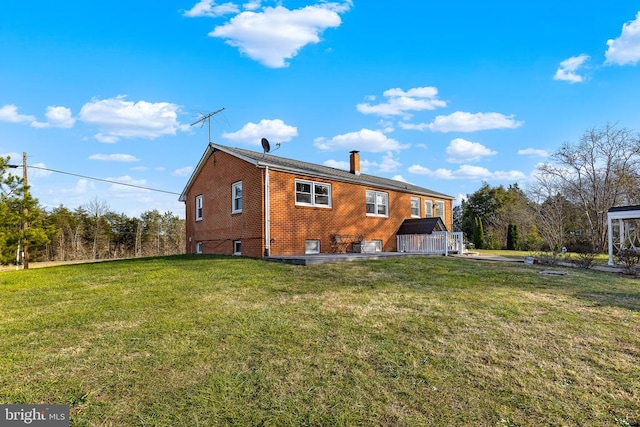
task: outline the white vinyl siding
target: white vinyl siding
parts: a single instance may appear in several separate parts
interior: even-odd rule
[[[326,183],[322,183],[304,180],[296,180],[295,183],[295,203],[296,205],[320,207],[331,207],[332,202],[331,199],[331,185]]]
[[[388,209],[388,194],[383,192],[379,192],[370,190],[366,190],[366,214],[369,216],[382,216],[387,217],[389,212]]]
[[[232,213],[241,213],[243,206],[243,190],[242,183],[241,181],[232,185]]]

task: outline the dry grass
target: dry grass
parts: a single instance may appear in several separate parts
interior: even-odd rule
[[[178,257],[126,261],[0,274],[0,344],[5,356],[0,363],[0,403],[71,403],[74,426],[164,425],[168,426],[221,425],[380,425],[384,426],[445,425],[527,426],[532,425],[639,425],[640,373],[640,282],[636,279],[592,271],[572,270],[565,276],[542,276],[537,267],[446,258],[411,258],[305,267],[288,266],[238,258]]]

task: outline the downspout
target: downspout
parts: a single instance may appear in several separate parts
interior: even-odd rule
[[[264,191],[265,203],[264,205],[265,207],[264,217],[265,215],[265,246],[264,253],[265,257],[270,257],[270,243],[271,239],[270,234],[270,187],[269,168],[267,164],[265,167]]]

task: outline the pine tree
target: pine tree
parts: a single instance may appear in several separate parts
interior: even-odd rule
[[[484,234],[482,220],[476,216],[475,220],[475,224],[474,228],[473,239],[474,247],[477,249],[482,249],[484,246]]]

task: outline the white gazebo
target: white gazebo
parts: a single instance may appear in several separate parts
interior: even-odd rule
[[[628,206],[614,207],[608,210],[607,218],[608,220],[608,250],[609,258],[608,265],[614,265],[614,248],[618,250],[623,249],[631,249],[640,250],[640,228],[635,224],[628,224],[632,220],[640,221],[640,204],[633,206]],[[614,223],[617,219],[618,231],[617,235],[614,240]]]

